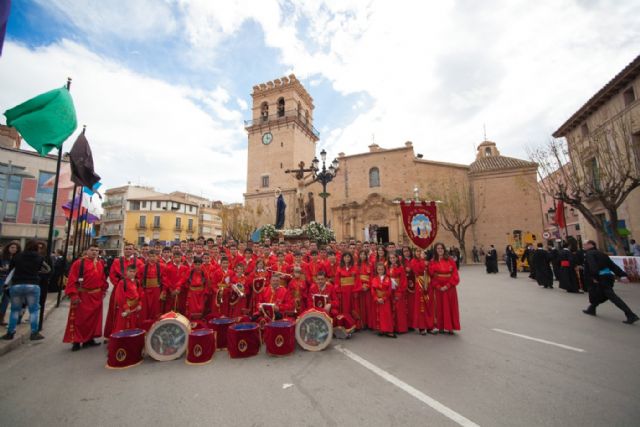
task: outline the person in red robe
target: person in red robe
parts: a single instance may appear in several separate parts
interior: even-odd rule
[[[162,278],[164,269],[158,261],[156,250],[150,250],[147,257],[147,261],[144,265],[140,281],[140,297],[142,304],[141,321],[146,321],[155,322],[161,314],[161,295],[163,288]]]
[[[230,267],[228,259],[225,257],[220,260],[220,268],[215,273],[212,283],[210,299],[210,311],[212,317],[231,317],[230,301],[231,293],[231,286],[234,282],[235,278],[235,273]]]
[[[302,267],[298,267],[294,266],[293,273],[293,278],[289,281],[288,288],[290,300],[286,304],[292,308],[292,317],[296,317],[306,310],[307,298],[307,287],[303,272],[302,271]]]
[[[387,252],[384,247],[381,245],[377,247],[374,258],[371,263],[371,270],[372,272],[376,270],[376,265],[378,262],[382,262],[385,267],[385,269],[388,269],[389,265],[388,260],[388,256]]]
[[[363,327],[374,330],[376,323],[374,308],[374,302],[370,288],[372,272],[367,251],[361,250],[358,254],[358,262],[357,266],[358,274],[358,278],[361,290],[356,294],[354,304],[359,305]]]
[[[187,266],[182,263],[182,256],[178,253],[172,254],[172,262],[166,265],[164,270],[163,287],[161,298],[164,302],[163,313],[172,311],[184,314],[186,313],[186,293],[183,287],[189,274],[189,270]]]
[[[415,252],[415,256],[412,260],[411,267],[415,280],[415,296],[413,306],[409,306],[409,310],[413,310],[413,328],[418,329],[420,334],[425,335],[428,333],[433,333],[434,327],[434,302],[435,300],[434,287],[430,285],[430,280],[427,269],[426,253],[418,247]]]
[[[275,274],[279,274],[287,283],[291,279],[291,275],[292,271],[291,265],[285,261],[285,254],[282,252],[277,252],[277,262],[271,264],[269,268],[272,275]]]
[[[112,263],[109,274],[109,280],[114,288],[116,284],[125,278],[126,274],[126,268],[132,264],[136,266],[137,274],[137,278],[139,281],[144,265],[143,260],[135,256],[135,248],[133,244],[127,244],[124,245],[123,252],[123,256],[116,258]],[[110,336],[113,329],[115,318],[115,296],[113,290],[110,296],[107,314],[104,329],[104,336],[106,341]]]
[[[205,307],[205,303],[208,293],[209,286],[206,275],[202,269],[202,260],[199,258],[195,258],[192,269],[185,284],[187,289],[186,304],[186,315],[189,320],[197,320],[203,318]]]
[[[256,306],[254,310],[253,317],[254,321],[257,321],[262,324],[275,320],[282,319],[285,313],[291,309],[288,305],[289,298],[285,280],[279,274],[273,274],[271,277],[271,281],[270,286],[265,288],[263,292],[259,295]],[[262,304],[269,304],[272,308],[272,312],[262,307]]]
[[[324,271],[325,275],[328,274],[326,264],[327,263],[319,258],[317,250],[312,250],[310,253],[310,259],[306,266],[305,273],[308,287],[312,283],[317,282],[317,276],[319,271]]]
[[[340,310],[344,313],[350,314],[356,323],[356,329],[360,330],[363,326],[359,305],[354,305],[355,296],[360,292],[360,282],[358,276],[358,270],[354,263],[353,257],[350,252],[344,252],[341,258],[339,267],[337,269],[335,276],[336,291],[340,300]]]
[[[126,275],[125,279],[120,281],[117,285],[114,291],[116,295],[115,300],[116,312],[115,323],[113,332],[123,331],[122,330],[139,328],[141,325],[140,313],[142,306],[140,299],[138,283],[136,279],[136,267],[132,264],[127,267]]]
[[[236,264],[234,271],[234,279],[231,288],[229,303],[230,309],[230,317],[239,317],[249,315],[248,302],[250,299],[251,288],[248,282],[248,277],[245,273],[245,264],[241,262]]]
[[[78,351],[82,346],[87,347],[99,345],[94,339],[102,336],[102,317],[103,299],[108,289],[108,285],[103,264],[98,258],[99,248],[92,245],[86,252],[85,256],[75,261],[70,268],[65,294],[69,297],[71,301],[65,333],[62,342],[72,343],[72,351]]]
[[[265,268],[265,263],[263,259],[260,258],[255,261],[255,267],[253,271],[249,276],[248,283],[251,287],[248,307],[252,313],[255,309],[257,303],[258,297],[270,283],[270,273]]]
[[[376,272],[371,282],[371,294],[375,304],[375,319],[376,317],[375,328],[379,334],[394,338],[398,338],[394,331],[394,319],[392,307],[392,285],[391,278],[387,275],[384,263],[378,262],[376,265]]]
[[[414,273],[412,268],[412,264],[414,257],[411,248],[405,245],[402,249],[402,258],[401,262],[405,269],[405,273],[407,280],[407,291],[405,296],[407,301],[407,319],[410,332],[414,330],[413,323],[414,325],[414,308],[416,300],[416,286]]]
[[[447,331],[452,336],[455,330],[460,330],[460,325],[457,292],[456,288],[459,283],[459,277],[455,261],[448,256],[444,244],[438,242],[435,246],[434,258],[428,263],[428,271],[431,281],[430,285],[435,288],[436,301],[435,305],[436,311],[437,327],[440,333]]]
[[[326,312],[333,320],[333,325],[337,327],[337,316],[340,314],[339,309],[339,300],[333,284],[327,282],[325,271],[320,271],[315,280],[309,287],[307,297],[307,306]],[[323,296],[325,298],[320,298],[319,296]]]
[[[395,252],[391,252],[389,256],[389,264],[388,273],[392,283],[392,306],[394,315],[395,331],[402,334],[408,332],[407,299],[406,300],[407,281],[404,266],[402,266]]]

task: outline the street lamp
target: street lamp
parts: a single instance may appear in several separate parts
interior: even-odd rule
[[[327,225],[327,202],[326,200],[329,195],[326,190],[327,184],[333,180],[337,173],[339,167],[339,163],[337,159],[333,160],[328,168],[326,166],[326,158],[327,154],[325,150],[323,149],[320,154],[322,161],[322,169],[319,168],[319,161],[316,156],[312,161],[312,170],[314,181],[321,182],[324,191],[319,196],[323,198],[323,223],[326,228]]]

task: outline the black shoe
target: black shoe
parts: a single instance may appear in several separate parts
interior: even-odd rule
[[[588,310],[590,309],[584,309],[586,310],[582,310],[582,312],[588,315],[595,316],[596,316],[596,312],[594,311]]]
[[[632,324],[639,320],[640,320],[640,319],[637,315],[633,314],[632,315],[632,316],[627,317],[627,319],[623,321],[623,323],[631,325]]]
[[[80,350],[81,348],[81,347],[80,343],[73,343],[71,351],[75,352],[76,351]]]
[[[386,335],[382,332],[378,332],[377,336],[378,335],[379,336],[383,336]]]
[[[2,339],[5,340],[12,340],[14,337],[15,333],[11,333],[7,332],[6,334],[2,336]]]
[[[31,341],[35,341],[44,339],[45,337],[38,332],[33,332],[35,333],[31,333],[30,338]]]
[[[427,335],[427,331],[425,330],[421,330],[419,331],[420,335]]]
[[[437,332],[440,334],[445,334],[446,333],[445,330],[442,329]]]
[[[454,331],[448,331],[448,334],[451,335],[455,335]]]
[[[411,332],[415,331],[415,328],[410,328],[412,327],[408,328],[408,331]]]
[[[97,346],[101,345],[93,339],[90,340],[82,344],[82,347],[85,348]]]

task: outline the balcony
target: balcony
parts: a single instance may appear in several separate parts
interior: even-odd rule
[[[137,225],[136,223],[136,229],[139,230],[145,230],[149,227],[145,224],[138,223]]]
[[[183,229],[184,228],[180,225],[177,225],[174,227],[174,231],[181,232]]]
[[[160,230],[161,228],[161,227],[160,223],[155,223],[152,225],[152,229],[155,230]]]
[[[189,233],[193,233],[195,231],[194,228],[195,227],[187,227],[187,230],[185,230]]]
[[[109,198],[103,202],[102,206],[106,208],[108,207],[117,206],[122,206],[124,201],[124,199],[122,198]]]
[[[125,217],[121,214],[107,214],[101,216],[101,222],[106,223],[104,222],[122,221]]]
[[[101,236],[119,236],[122,234],[120,230],[116,228],[104,227],[103,227],[100,232]]]
[[[289,121],[296,121],[304,128],[308,130],[317,138],[319,138],[320,134],[313,126],[312,124],[305,119],[304,113],[300,112],[297,110],[288,110],[290,111],[285,111],[283,115],[280,115],[276,112],[275,114],[271,114],[267,117],[262,117],[256,120],[244,120],[245,129],[247,129],[255,126],[259,126],[267,124],[276,124],[285,123]]]

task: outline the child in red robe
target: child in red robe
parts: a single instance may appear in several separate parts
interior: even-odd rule
[[[126,277],[118,283],[115,289],[115,304],[116,310],[115,323],[113,332],[117,332],[122,330],[140,328],[140,312],[142,308],[139,296],[138,282],[136,279],[136,266],[132,264],[127,267],[126,273]]]
[[[456,287],[459,283],[459,277],[455,261],[448,256],[444,244],[436,243],[434,257],[428,265],[428,270],[431,281],[431,286],[434,286],[436,298],[436,312],[437,326],[441,334],[447,331],[450,335],[454,335],[454,330],[460,330],[460,326],[457,294]]]
[[[202,260],[199,258],[194,258],[193,267],[185,283],[187,291],[186,306],[186,315],[191,320],[201,319],[203,317],[205,308],[205,302],[208,292],[208,283],[205,272],[202,269]]]
[[[390,277],[386,273],[386,269],[383,262],[376,263],[376,273],[371,282],[371,294],[375,304],[376,325],[375,329],[379,332],[380,335],[385,335],[389,337],[398,338],[394,332],[394,323],[392,307],[392,285]]]
[[[407,284],[404,266],[402,266],[396,254],[392,252],[389,256],[389,264],[388,273],[392,283],[392,306],[394,315],[395,327],[395,331],[398,333],[404,333],[408,332],[408,315],[406,294]]]

